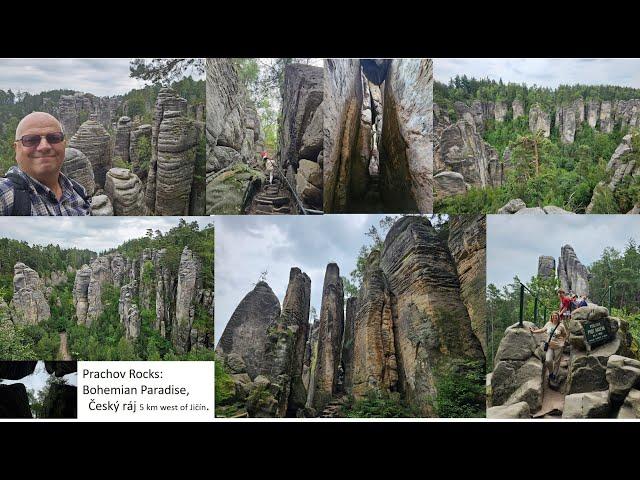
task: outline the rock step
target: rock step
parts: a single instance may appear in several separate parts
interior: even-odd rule
[[[277,207],[285,205],[289,203],[289,198],[283,196],[267,197],[260,194],[256,196],[256,203],[263,205],[273,205]]]

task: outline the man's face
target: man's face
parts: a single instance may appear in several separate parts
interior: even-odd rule
[[[66,141],[55,144],[49,144],[46,138],[42,137],[38,145],[33,147],[25,147],[19,140],[14,143],[14,147],[16,152],[16,161],[21,170],[36,179],[49,177],[59,172],[64,161],[65,153]],[[60,124],[51,116],[39,115],[34,115],[26,119],[19,132],[17,132],[20,138],[25,135],[45,135],[51,133],[61,132]]]

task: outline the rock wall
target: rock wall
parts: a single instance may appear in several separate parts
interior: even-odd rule
[[[305,207],[322,211],[322,194],[323,184],[321,159],[323,154],[323,111],[321,106],[323,97],[323,68],[309,65],[293,64],[285,67],[279,143],[279,162],[282,169],[295,179],[295,188]],[[302,161],[306,164],[301,168]]]
[[[109,198],[113,208],[114,215],[123,216],[141,216],[145,214],[144,205],[144,193],[142,183],[136,174],[125,168],[112,168],[107,173],[104,188],[105,193]]]
[[[561,254],[558,260],[558,276],[561,286],[567,293],[572,292],[580,296],[584,295],[589,296],[589,280],[591,275],[588,270],[579,260],[573,248],[569,245],[564,245],[561,249]]]
[[[486,215],[460,215],[450,217],[448,247],[455,264],[457,273],[460,283],[460,296],[467,309],[470,318],[472,330],[482,346],[483,351],[487,356],[486,333],[486,326],[487,316],[485,290],[486,286]]]
[[[91,279],[92,268],[87,265],[83,265],[76,273],[73,290],[73,300],[76,311],[77,324],[85,326],[87,318],[89,304],[88,297],[88,290]]]
[[[88,195],[92,196],[96,190],[96,186],[93,169],[91,163],[84,153],[77,149],[73,148],[65,148],[65,158],[61,170],[63,174],[81,184],[85,189]]]
[[[549,138],[550,134],[551,127],[551,123],[550,114],[544,110],[542,108],[539,104],[534,104],[529,111],[529,128],[532,133],[537,133],[538,131],[542,131],[545,138]]]
[[[143,142],[147,142],[149,147],[148,152],[151,152],[152,125],[144,124],[132,129],[130,133],[129,146],[129,160],[132,172],[145,184],[147,176],[150,158],[146,159],[147,163],[146,166],[142,163],[141,154],[143,150],[141,146]]]
[[[58,104],[58,116],[67,139],[76,134],[81,115],[87,117],[94,115],[96,120],[106,128],[110,127],[115,116],[116,111],[122,102],[122,97],[118,96],[108,97],[97,97],[91,94],[77,92],[72,95],[61,95]]]
[[[13,323],[20,325],[35,325],[50,318],[50,308],[44,292],[44,285],[37,272],[23,263],[19,262],[14,265],[13,290],[13,296],[10,305],[12,312]]]
[[[556,266],[555,258],[550,256],[540,256],[538,262],[537,278],[546,279],[551,279],[555,278]]]
[[[178,273],[176,298],[175,303],[175,321],[172,330],[172,342],[176,349],[177,353],[181,354],[189,351],[191,347],[190,341],[195,315],[196,304],[195,299],[199,291],[202,287],[202,278],[201,273],[202,265],[198,258],[193,254],[189,248],[185,246],[181,255]]]
[[[121,288],[118,309],[120,320],[124,327],[125,331],[125,337],[129,340],[135,340],[140,334],[141,321],[140,314],[138,307],[134,302],[134,298],[136,293],[137,287],[135,280],[130,284],[125,285]]]
[[[129,163],[130,149],[130,142],[132,127],[131,119],[126,116],[118,118],[116,129],[113,151],[114,158],[119,157],[124,163]]]
[[[327,267],[324,281],[320,317],[318,340],[317,358],[313,374],[314,382],[310,387],[306,406],[311,406],[319,412],[323,409],[337,391],[338,375],[344,325],[344,297],[342,281],[340,275],[339,267],[334,263],[329,263]]]

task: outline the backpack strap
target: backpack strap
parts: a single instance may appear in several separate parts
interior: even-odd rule
[[[13,205],[12,207],[11,216],[31,216],[31,203],[29,187],[25,179],[18,175],[12,172],[5,174],[5,178],[9,179],[13,185],[14,193]]]
[[[87,203],[89,203],[89,197],[86,192],[85,188],[79,183],[72,179],[67,177],[70,181],[72,185],[75,192]]]

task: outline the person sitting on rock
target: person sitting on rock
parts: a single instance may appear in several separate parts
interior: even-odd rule
[[[0,215],[11,216],[82,216],[90,214],[90,204],[85,188],[60,172],[65,158],[65,138],[60,122],[50,114],[43,112],[33,112],[24,117],[19,123],[16,129],[14,145],[17,166],[12,166],[0,181]]]
[[[571,315],[571,297],[564,294],[566,293],[563,289],[558,290],[558,295],[560,302],[560,311],[558,312],[563,321],[569,319]]]
[[[588,306],[587,298],[586,295],[582,295],[580,299],[577,304],[577,308],[584,307]]]
[[[545,358],[545,367],[549,373],[549,380],[552,382],[557,379],[563,347],[567,338],[567,331],[565,326],[560,321],[560,317],[559,312],[553,312],[550,321],[545,324],[545,326],[540,329],[529,328],[532,334],[547,333],[547,338],[545,341],[548,345]]]

